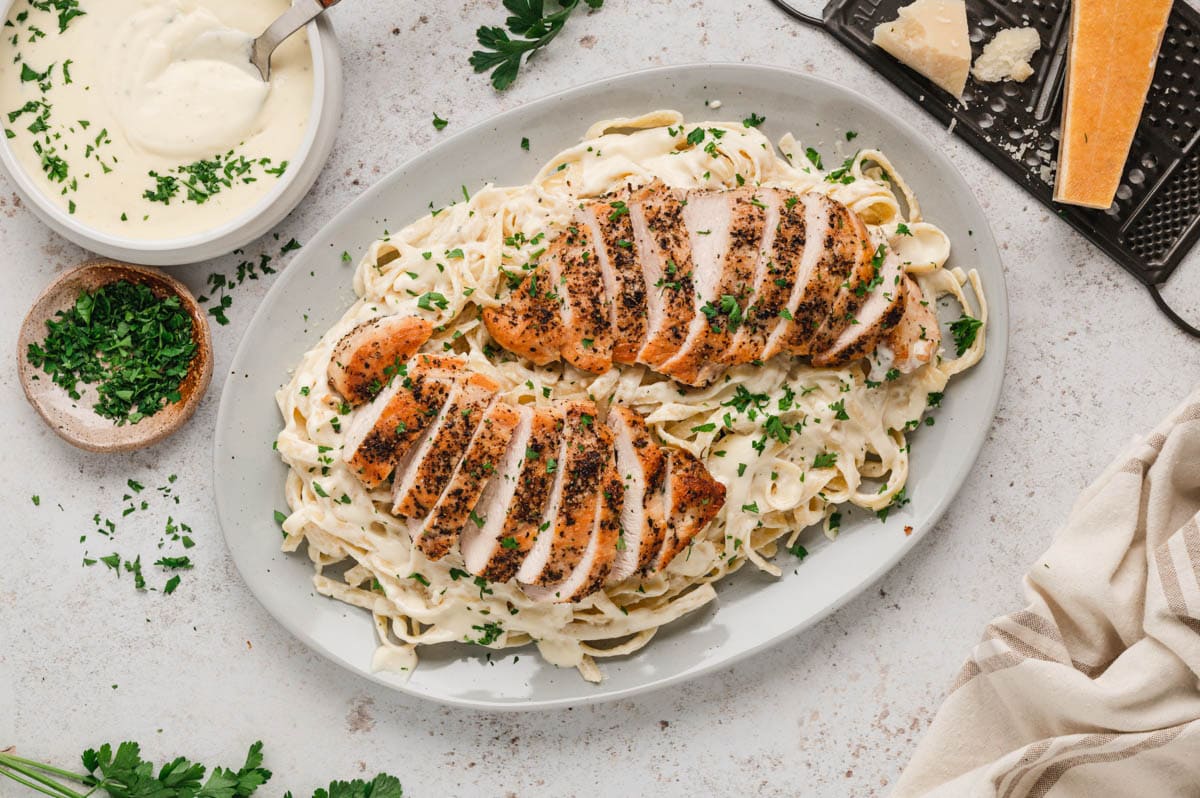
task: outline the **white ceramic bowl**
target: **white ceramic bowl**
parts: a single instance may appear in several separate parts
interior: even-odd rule
[[[227,223],[206,232],[167,240],[146,240],[126,238],[88,228],[51,201],[19,164],[6,138],[0,135],[0,164],[21,198],[45,224],[61,235],[82,247],[109,258],[138,264],[160,266],[192,263],[224,255],[269,232],[292,211],[309,191],[330,154],[340,119],[343,100],[342,69],[338,44],[327,14],[306,26],[313,62],[313,97],[306,134],[298,152],[289,160],[296,167],[288,169],[269,193],[253,206]],[[6,19],[14,0],[0,0],[0,19]]]

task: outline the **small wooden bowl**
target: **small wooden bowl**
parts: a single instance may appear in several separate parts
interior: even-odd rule
[[[150,446],[162,440],[179,428],[193,415],[211,382],[213,358],[210,329],[204,312],[188,289],[181,282],[157,270],[101,259],[87,262],[59,277],[42,292],[25,318],[18,337],[18,371],[26,397],[46,423],[63,439],[80,448],[95,452],[123,452]],[[122,280],[147,285],[157,297],[178,296],[192,320],[193,339],[197,347],[187,375],[180,386],[181,401],[166,406],[135,424],[118,425],[94,412],[87,394],[81,400],[75,401],[43,371],[30,363],[27,356],[29,344],[42,342],[47,334],[46,320],[53,320],[57,312],[72,307],[82,292],[92,292],[105,285]]]

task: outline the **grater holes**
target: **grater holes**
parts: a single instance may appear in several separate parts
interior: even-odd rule
[[[1148,205],[1142,210],[1124,238],[1127,245],[1133,252],[1145,260],[1155,264],[1162,262],[1182,235],[1200,216],[1200,156],[1194,155],[1181,168],[1166,185],[1162,186]]]

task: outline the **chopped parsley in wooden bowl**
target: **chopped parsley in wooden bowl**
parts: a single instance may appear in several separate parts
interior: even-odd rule
[[[127,451],[152,445],[181,427],[194,412],[211,381],[212,359],[210,330],[204,313],[184,284],[160,271],[107,260],[90,261],[56,279],[39,297],[23,322],[18,342],[19,371],[26,397],[54,432],[75,446],[97,452]]]

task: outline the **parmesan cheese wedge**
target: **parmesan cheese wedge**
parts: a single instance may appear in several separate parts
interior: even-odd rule
[[[971,54],[965,0],[917,0],[912,4],[899,9],[899,16],[896,20],[881,24],[874,29],[873,42],[904,64],[923,75],[957,98],[962,97],[971,63]]]
[[[1054,198],[1056,202],[1100,209],[1108,209],[1114,200],[1154,73],[1158,52],[1171,10],[1172,0],[1074,0],[1058,172]]]

